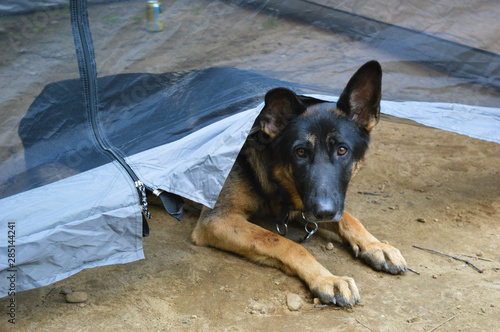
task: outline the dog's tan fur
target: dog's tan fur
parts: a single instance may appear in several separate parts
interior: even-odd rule
[[[324,267],[301,245],[252,223],[248,220],[255,215],[265,213],[277,215],[284,200],[279,194],[278,187],[284,188],[288,194],[290,202],[296,210],[304,210],[304,203],[294,181],[293,170],[283,163],[276,162],[272,165],[267,165],[257,149],[247,141],[223,188],[214,210],[204,207],[192,235],[193,242],[198,245],[209,246],[236,253],[257,262],[277,267],[291,275],[297,276],[305,282],[316,297],[325,303],[332,303],[342,306],[353,305],[361,300],[357,286],[352,278],[335,276]],[[385,270],[391,273],[402,273],[406,268],[406,262],[398,249],[379,241],[364,228],[360,222],[345,211],[340,221],[323,223],[319,225],[338,234],[343,241],[349,244],[355,254],[378,270]],[[357,108],[362,107],[367,99],[363,93],[373,87],[369,86],[355,91],[352,95],[350,102]],[[282,124],[270,122],[265,118],[261,129],[272,139],[277,135]],[[248,164],[260,184],[259,191],[245,177],[245,173],[239,165],[244,162]],[[378,116],[368,116],[364,113],[360,113],[364,118],[363,126],[368,133],[378,121]],[[276,102],[269,107],[275,107],[280,111],[295,102],[292,98],[291,102]],[[361,163],[357,161],[352,166],[353,171],[357,171]],[[377,107],[381,97],[375,93],[375,102]],[[314,135],[309,135],[307,140],[315,140]],[[337,108],[331,111],[341,113]]]

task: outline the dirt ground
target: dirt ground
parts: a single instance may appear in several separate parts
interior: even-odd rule
[[[318,330],[345,331],[427,331],[446,321],[439,331],[495,331],[499,324],[500,292],[499,220],[500,202],[500,145],[442,131],[383,120],[375,131],[365,167],[356,177],[348,193],[347,207],[379,240],[386,240],[401,250],[411,268],[420,273],[409,272],[399,277],[374,271],[352,256],[337,240],[331,239],[335,249],[329,251],[324,248],[329,240],[315,234],[305,245],[333,274],[353,276],[361,292],[362,302],[352,309],[316,308],[306,287],[299,279],[287,276],[279,270],[257,265],[235,255],[210,248],[193,246],[189,238],[197,216],[188,214],[181,223],[172,218],[159,206],[152,206],[151,235],[144,239],[145,260],[118,266],[108,266],[86,270],[52,285],[18,294],[17,329],[32,331],[64,330],[197,331],[295,331]],[[84,304],[67,304],[60,292],[62,286],[86,292],[89,298]],[[296,293],[306,302],[300,312],[291,312],[286,305],[286,293]],[[465,263],[429,252],[416,249],[412,245],[433,249],[467,260],[482,269],[481,274]],[[0,306],[5,307],[6,301],[1,299]]]
[[[7,323],[6,315],[0,321],[0,330],[47,331],[72,330],[163,331],[428,331],[437,327],[437,331],[495,331],[500,324],[500,225],[500,145],[385,117],[374,130],[365,166],[354,179],[348,193],[346,210],[355,216],[378,238],[399,248],[414,272],[394,276],[374,271],[360,261],[331,234],[315,235],[303,245],[333,274],[354,277],[363,300],[353,308],[315,307],[309,291],[301,281],[276,269],[257,265],[235,255],[210,248],[193,246],[190,235],[196,221],[196,214],[187,214],[181,222],[170,217],[161,206],[151,205],[151,235],[143,240],[146,259],[132,263],[89,269],[51,285],[17,294],[16,326]],[[172,27],[168,35],[153,35],[154,42],[133,48],[124,37],[127,33],[135,41],[150,35],[136,26],[145,23],[133,13],[117,15],[119,4],[113,4],[113,17],[99,7],[90,9],[102,15],[93,21],[100,75],[121,72],[161,72],[218,65],[230,65],[245,69],[281,71],[282,78],[324,85],[335,75],[335,88],[341,89],[355,67],[372,58],[378,58],[384,69],[384,96],[389,99],[418,99],[463,102],[470,87],[452,78],[424,70],[419,65],[397,61],[384,51],[369,52],[357,43],[347,44],[345,39],[324,31],[210,2],[195,5],[178,0],[165,15]],[[66,78],[76,68],[72,54],[61,49],[60,54],[44,54],[45,65],[32,62],[36,53],[29,49],[54,44],[56,40],[70,47],[72,41],[59,36],[67,14],[52,14],[43,32],[48,39],[34,38],[19,42],[14,55],[4,55],[2,71],[5,80],[0,86],[6,94],[5,114],[20,119],[24,115],[11,105],[28,104],[47,82]],[[66,303],[60,291],[63,286],[88,293],[88,301],[78,304]],[[300,311],[290,311],[285,303],[287,293],[297,294],[306,302]],[[481,269],[480,273],[464,262],[412,247],[416,245],[470,261]],[[15,73],[21,68],[29,73],[28,82]],[[348,45],[351,56],[338,55]],[[481,104],[482,91],[476,90],[474,96]],[[219,17],[230,13],[232,18],[221,22]],[[6,308],[8,298],[2,298],[0,308]],[[325,249],[329,241],[334,244],[333,250]],[[296,229],[292,236],[302,235],[301,229]],[[117,57],[118,49],[129,50]],[[414,84],[427,88],[414,90]],[[191,39],[180,38],[187,33]]]

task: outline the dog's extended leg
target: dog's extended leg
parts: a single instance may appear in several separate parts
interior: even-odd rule
[[[202,213],[192,236],[194,242],[198,245],[204,245],[214,247],[239,254],[257,262],[278,267],[292,275],[296,275],[304,281],[309,287],[314,296],[319,298],[324,303],[332,303],[341,306],[351,306],[360,301],[359,292],[352,278],[348,277],[336,277],[325,268],[302,246],[292,241],[273,233],[247,221],[244,215],[238,214],[217,214],[210,210],[202,211]]]
[[[323,224],[328,229],[338,234],[342,240],[350,245],[356,257],[359,257],[376,270],[384,271],[393,274],[399,274],[405,272],[407,268],[406,261],[398,249],[388,244],[381,242],[368,232],[358,220],[344,210],[343,219],[338,222],[327,223]]]

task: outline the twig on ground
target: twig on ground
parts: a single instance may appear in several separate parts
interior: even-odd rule
[[[408,267],[407,266],[407,270],[408,270],[418,275],[420,275],[420,272],[419,272]]]
[[[457,254],[459,255],[467,257],[474,258],[480,260],[491,262],[493,262],[493,260],[491,259],[475,256],[464,254]]]
[[[420,247],[415,245],[411,245],[415,248],[419,249],[424,250],[438,254],[457,260],[463,262],[467,264],[476,270],[480,273],[484,273],[482,272],[485,271],[479,268],[468,260],[463,259],[450,255],[431,249]]]
[[[360,191],[357,193],[365,195],[377,196],[381,196],[383,194],[371,192],[366,192]]]
[[[47,297],[55,290],[55,287],[54,287],[51,289],[50,290],[44,297],[44,300],[48,298]]]
[[[371,331],[373,331],[372,329],[361,322],[357,319],[358,318],[353,317],[355,321],[364,327]]]
[[[431,332],[432,332],[439,328],[441,326],[453,319],[456,317],[454,316],[451,317],[445,321],[436,326],[430,330],[428,331]]]

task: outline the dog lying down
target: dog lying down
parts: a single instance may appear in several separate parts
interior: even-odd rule
[[[280,235],[265,229],[249,221],[252,217],[263,213],[277,218],[278,232],[283,233],[290,216],[294,214],[308,223],[333,231],[353,250],[354,254],[376,270],[396,274],[404,273],[407,269],[405,260],[398,249],[379,241],[364,228],[360,222],[344,210],[344,201],[349,182],[360,167],[369,143],[370,132],[379,120],[380,110],[382,69],[378,62],[370,61],[362,66],[349,81],[337,103],[324,102],[298,95],[285,88],[276,88],[267,92],[264,106],[227,179],[214,209],[204,207],[191,237],[196,245],[209,246],[236,253],[256,262],[277,267],[289,274],[297,276],[307,284],[314,297],[319,298],[323,303],[341,306],[352,306],[361,300],[357,286],[352,278],[335,276],[319,263],[303,246]]]

